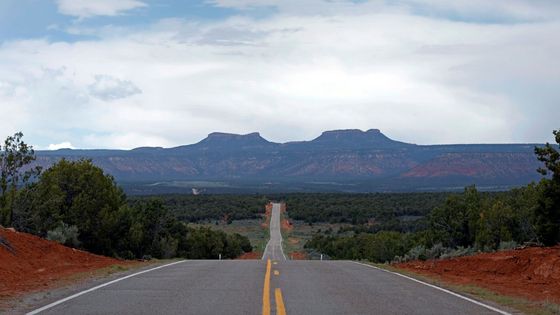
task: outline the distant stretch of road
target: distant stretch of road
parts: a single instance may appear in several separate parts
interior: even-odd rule
[[[280,229],[280,204],[274,204],[270,224],[271,236],[262,260],[244,261],[193,260],[180,262],[151,271],[142,273],[104,286],[46,307],[38,313],[43,314],[261,314],[265,315],[274,314],[486,314],[496,314],[500,312],[448,292],[387,272],[349,261],[286,261],[282,248]]]
[[[287,259],[286,258],[283,252],[282,243],[282,237],[281,233],[280,220],[281,204],[277,203],[273,203],[270,222],[270,238],[266,246],[262,259],[265,260],[267,259],[283,261]]]

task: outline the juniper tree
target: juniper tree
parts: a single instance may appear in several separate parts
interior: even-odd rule
[[[22,140],[23,136],[23,132],[18,132],[11,136],[7,137],[3,146],[0,146],[0,224],[7,225],[12,225],[13,215],[13,203],[16,196],[18,186],[28,182],[32,177],[37,176],[40,172],[40,167],[30,168],[26,166],[36,159],[34,150],[32,146],[28,145]]]
[[[535,210],[536,228],[537,235],[542,243],[546,245],[553,245],[560,242],[560,152],[552,145],[548,143],[543,147],[536,147],[535,152],[539,160],[544,163],[544,167],[539,168],[538,172],[545,176],[550,175],[552,176],[545,178],[541,181],[542,188],[541,198],[539,198],[538,205]],[[554,130],[553,133],[557,144],[560,144],[560,130]]]

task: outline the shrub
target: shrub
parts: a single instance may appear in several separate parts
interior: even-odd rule
[[[499,250],[509,250],[517,248],[519,245],[517,242],[513,241],[501,241],[499,245]]]
[[[50,240],[55,241],[64,245],[73,247],[77,247],[81,244],[78,239],[79,234],[78,227],[74,225],[71,226],[63,222],[61,222],[56,228],[47,232],[47,239]]]

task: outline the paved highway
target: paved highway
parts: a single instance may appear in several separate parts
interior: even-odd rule
[[[280,224],[280,219],[281,205],[278,203],[273,203],[271,215],[270,225],[270,238],[265,248],[262,260],[268,259],[285,261],[286,258],[283,252],[282,243],[282,238]]]
[[[348,261],[290,261],[285,259],[282,249],[280,231],[280,205],[274,204],[271,218],[271,237],[262,260],[244,261],[212,261],[198,260],[184,261],[130,277],[92,290],[54,305],[49,305],[35,313],[46,314],[267,314],[417,314],[497,314],[499,310],[493,310],[460,297],[391,273]]]

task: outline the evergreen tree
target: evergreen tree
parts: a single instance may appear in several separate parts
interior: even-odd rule
[[[27,145],[22,139],[24,134],[20,132],[6,138],[3,146],[0,146],[0,225],[12,225],[13,217],[13,204],[16,197],[18,186],[23,183],[27,183],[29,179],[39,174],[41,170],[39,167],[25,169],[26,166],[35,160],[35,154],[32,146]]]
[[[546,178],[541,181],[542,189],[541,197],[538,201],[538,205],[535,210],[536,228],[537,235],[542,243],[546,245],[554,245],[560,242],[560,154],[554,146],[547,143],[543,148],[535,147],[535,152],[539,160],[544,163],[544,167],[537,169],[543,176],[551,175],[550,178]],[[560,130],[554,130],[553,133],[557,144],[560,144]]]

